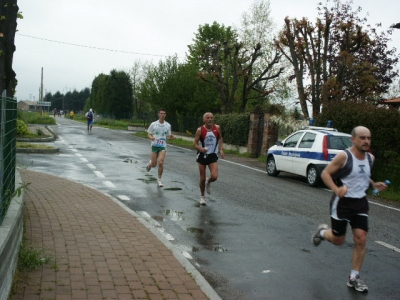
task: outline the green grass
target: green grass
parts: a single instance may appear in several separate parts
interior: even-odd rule
[[[37,112],[26,112],[18,111],[18,117],[26,123],[24,124],[37,124],[54,125],[56,124],[56,120],[48,115],[47,113],[43,113],[42,116]]]
[[[35,144],[23,142],[17,142],[16,145],[17,148],[30,149],[54,149],[54,147],[52,146],[40,144]]]
[[[50,260],[50,256],[45,253],[44,249],[36,249],[31,245],[27,245],[25,241],[21,246],[19,254],[18,264],[18,268],[21,270],[33,270],[49,262]]]

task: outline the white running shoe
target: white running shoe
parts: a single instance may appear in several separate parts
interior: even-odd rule
[[[151,166],[151,160],[150,160],[148,165],[146,167],[146,171],[149,172],[151,168],[150,164]]]
[[[208,177],[206,180],[205,186],[207,194],[211,194],[210,183]]]
[[[320,224],[317,229],[317,230],[312,236],[311,240],[314,245],[315,246],[319,246],[319,245],[324,239],[320,234],[321,230],[325,230],[328,229],[328,225],[326,224]]]
[[[163,182],[162,184],[161,180],[157,180],[158,186],[159,187],[163,187]]]
[[[202,196],[200,200],[200,204],[201,206],[205,206],[206,204],[206,200],[204,196]]]

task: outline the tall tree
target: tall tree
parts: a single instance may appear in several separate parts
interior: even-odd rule
[[[110,110],[107,112],[120,119],[130,119],[132,116],[133,105],[132,100],[132,85],[130,77],[128,73],[124,71],[118,71],[114,69],[110,73],[106,80],[105,91],[106,98],[104,100],[109,102],[109,106]]]
[[[395,56],[395,49],[387,50],[387,41],[391,31],[378,34],[376,29],[369,26],[364,26],[367,20],[357,17],[362,8],[352,11],[352,0],[343,4],[338,0],[328,0],[328,5],[332,3],[331,7],[319,5],[320,14],[321,18],[317,18],[315,26],[305,18],[299,20],[286,18],[284,29],[276,43],[277,47],[293,66],[293,77],[296,81],[299,100],[304,116],[309,117],[307,102],[311,102],[314,117],[319,114],[324,103],[330,100],[345,100],[368,101],[375,100],[379,95],[387,90],[393,78],[399,74],[393,69],[398,60]]]
[[[237,41],[237,33],[230,26],[226,27],[215,22],[211,25],[207,24],[200,26],[193,40],[193,44],[188,46],[189,50],[188,59],[189,63],[194,64],[198,64],[199,70],[199,76],[202,80],[211,84],[216,88],[219,94],[221,103],[221,111],[224,113],[232,112],[237,90],[239,84],[238,73],[238,60],[240,49],[244,46]]]
[[[285,59],[283,62],[281,59],[282,54],[277,50],[274,44],[274,37],[276,30],[271,14],[270,4],[270,0],[255,0],[248,11],[242,14],[241,25],[237,30],[239,34],[239,38],[243,44],[243,48],[239,62],[242,75],[243,84],[241,86],[241,98],[240,111],[244,111],[249,101],[251,101],[259,106],[263,107],[272,94],[277,94],[276,91],[289,87],[285,83],[286,79],[283,73],[288,64]]]
[[[0,18],[1,16],[0,25],[0,94],[5,90],[8,97],[13,97],[15,93],[15,88],[17,84],[16,75],[12,67],[13,57],[16,48],[15,45],[15,36],[17,25],[17,18],[22,18],[22,15],[18,11],[17,0],[10,0],[6,1],[2,1],[0,8]]]
[[[146,76],[140,86],[138,95],[141,101],[149,103],[154,111],[161,107],[165,108],[169,112],[175,112],[179,114],[194,115],[202,114],[205,110],[210,110],[214,112],[219,112],[220,104],[216,90],[208,84],[200,80],[197,76],[198,66],[190,63],[179,63],[177,57],[168,57],[165,61],[160,61],[157,66],[150,65],[147,67]]]

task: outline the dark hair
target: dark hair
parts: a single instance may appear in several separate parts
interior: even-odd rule
[[[158,112],[162,111],[166,112],[166,109],[162,108],[161,107],[158,111]]]

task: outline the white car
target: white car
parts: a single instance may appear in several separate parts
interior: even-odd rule
[[[326,166],[334,157],[339,152],[352,146],[351,135],[339,132],[336,129],[328,127],[321,127],[309,126],[292,134],[281,142],[278,142],[267,151],[267,162],[266,167],[268,175],[272,176],[276,176],[282,171],[306,177],[309,185],[315,187],[320,183],[320,176],[323,170]]]

